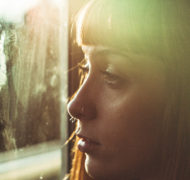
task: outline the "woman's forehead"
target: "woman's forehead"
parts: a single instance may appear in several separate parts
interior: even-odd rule
[[[115,48],[107,46],[97,45],[82,45],[81,47],[84,53],[86,58],[95,58],[100,56],[101,57],[120,57],[126,59],[126,58],[132,61],[134,61],[140,59],[156,59],[156,57],[148,56],[144,54],[140,54],[132,52],[124,51],[120,49]]]
[[[84,53],[86,59],[88,63],[93,64],[97,66],[106,66],[106,68],[108,64],[111,65],[109,64],[120,66],[125,66],[131,64],[132,64],[130,58],[126,55],[119,52],[120,51],[106,46],[95,46],[97,45],[91,46],[93,45],[88,46],[84,45],[86,46],[82,46],[82,49]]]
[[[121,68],[125,70],[127,68],[129,69],[130,67],[133,68],[141,66],[146,66],[150,68],[157,67],[155,66],[161,67],[164,65],[163,61],[162,61],[156,57],[149,56],[141,54],[137,54],[129,52],[125,52],[118,50],[120,49],[115,49],[111,47],[99,45],[83,45],[82,47],[83,53],[84,51],[85,59],[92,64],[111,64]]]
[[[118,63],[120,61],[122,61],[126,59],[130,59],[126,52],[123,52],[118,49],[115,49],[111,47],[99,45],[86,45],[82,46],[82,49],[84,53],[86,59],[92,60],[90,59],[97,60],[106,61],[110,62],[116,59],[117,59]]]
[[[99,45],[82,45],[82,49],[84,53],[88,56],[99,55],[116,55],[116,54],[127,57],[128,55],[129,54],[125,51],[122,51],[122,50],[107,46]]]

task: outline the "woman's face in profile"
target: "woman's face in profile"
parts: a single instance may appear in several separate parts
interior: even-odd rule
[[[100,46],[82,46],[86,60],[86,64],[84,68],[87,73],[86,78],[76,95],[68,105],[69,113],[76,118],[78,118],[78,134],[81,139],[78,145],[79,150],[85,153],[86,157],[85,162],[85,168],[88,174],[96,179],[123,179],[135,177],[143,177],[150,180],[152,175],[159,171],[160,149],[161,125],[163,118],[163,113],[165,105],[166,93],[166,80],[164,64],[159,60],[155,58],[136,55],[127,53],[123,53],[111,48]]]

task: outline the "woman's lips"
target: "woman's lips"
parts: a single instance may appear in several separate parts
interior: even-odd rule
[[[101,144],[93,140],[89,139],[89,138],[79,134],[76,135],[81,139],[78,141],[78,148],[81,152],[88,153],[86,154],[94,152],[100,145]]]

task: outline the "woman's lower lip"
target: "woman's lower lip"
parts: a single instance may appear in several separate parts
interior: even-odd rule
[[[86,153],[90,153],[94,151],[98,148],[99,144],[94,142],[89,141],[82,138],[78,141],[78,145],[77,143],[78,147],[78,149],[82,152]]]

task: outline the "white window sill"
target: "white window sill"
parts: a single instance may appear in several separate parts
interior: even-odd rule
[[[42,180],[58,180],[60,179],[61,163],[61,149],[57,147],[53,147],[53,149],[49,146],[45,146],[49,147],[47,152],[47,150],[43,152],[38,153],[34,153],[34,149],[38,150],[41,148],[34,148],[33,146],[33,155],[26,156],[27,152],[29,152],[29,150],[21,154],[25,154],[25,156],[18,158],[18,157],[13,160],[0,162],[0,179],[5,180]],[[2,154],[0,156],[1,157],[4,155]],[[4,159],[0,158],[1,161]],[[11,156],[6,156],[9,157]]]

